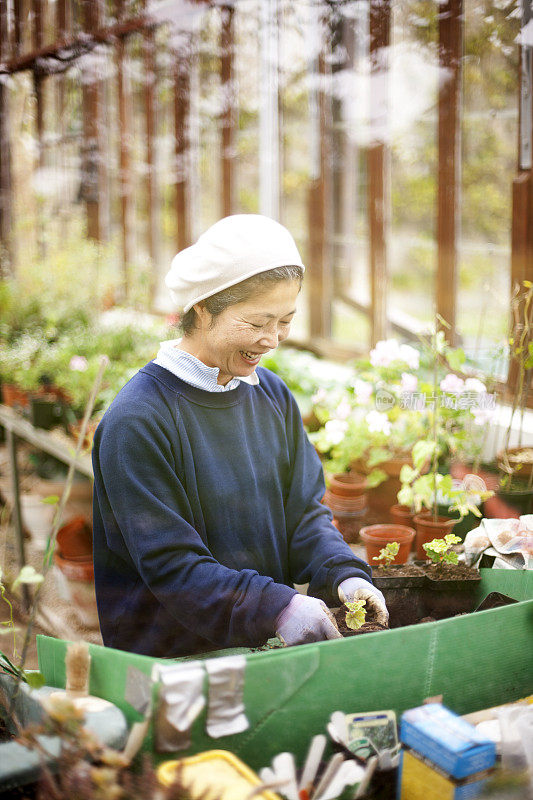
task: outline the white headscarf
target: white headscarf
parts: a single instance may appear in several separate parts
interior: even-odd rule
[[[305,269],[293,238],[287,229],[279,223],[263,215],[241,214],[225,217],[217,222],[201,235],[196,243],[178,253],[173,259],[165,281],[177,306],[185,313],[196,303],[254,275],[277,267],[295,265]]]

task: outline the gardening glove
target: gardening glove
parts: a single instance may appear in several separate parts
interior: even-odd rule
[[[330,639],[342,638],[332,615],[325,603],[316,598],[299,594],[296,594],[276,619],[276,636],[287,646],[301,644]]]
[[[356,577],[352,577],[341,582],[338,588],[339,599],[343,602],[353,602],[357,600],[366,600],[366,608],[375,622],[385,626],[388,625],[389,615],[383,594],[375,586],[365,579]]]

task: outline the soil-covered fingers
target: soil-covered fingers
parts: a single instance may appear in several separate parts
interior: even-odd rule
[[[379,598],[370,594],[365,598],[366,600],[367,622],[374,622],[386,626],[388,625],[389,617],[389,613],[386,607]]]

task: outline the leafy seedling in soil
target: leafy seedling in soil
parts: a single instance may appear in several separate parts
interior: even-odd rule
[[[434,539],[430,542],[422,545],[428,557],[433,563],[438,565],[443,564],[458,564],[458,557],[457,553],[451,550],[452,545],[460,543],[461,539],[453,534],[447,534],[443,539]]]
[[[365,624],[366,614],[365,606],[366,604],[366,600],[357,600],[353,602],[346,602],[345,604],[348,609],[346,613],[345,621],[348,628],[352,630],[357,630]]]
[[[389,568],[397,555],[399,550],[399,542],[389,542],[385,547],[380,550],[379,556],[373,558],[373,560],[377,561],[380,567],[385,570]]]

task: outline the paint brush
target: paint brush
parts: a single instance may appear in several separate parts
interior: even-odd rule
[[[309,791],[315,779],[316,775],[326,744],[326,737],[322,733],[313,737],[308,752],[298,787],[299,791],[305,790]]]

